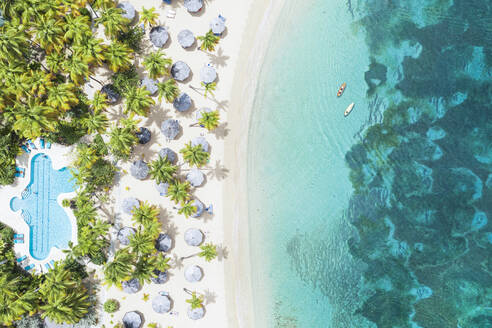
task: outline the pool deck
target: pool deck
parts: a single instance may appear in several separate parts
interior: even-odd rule
[[[24,235],[24,243],[14,243],[14,251],[17,258],[25,255],[28,257],[19,265],[23,268],[31,264],[35,265],[34,271],[38,273],[47,271],[45,264],[52,260],[56,261],[65,258],[65,254],[60,249],[53,247],[47,257],[40,261],[32,257],[30,251],[30,230],[29,226],[24,220],[21,215],[21,211],[13,212],[10,206],[10,202],[13,197],[20,197],[24,189],[29,185],[31,178],[31,161],[34,156],[41,153],[48,155],[51,159],[54,170],[58,170],[68,166],[72,160],[69,155],[73,152],[73,147],[68,147],[56,144],[52,144],[50,149],[41,149],[39,140],[33,141],[38,149],[31,149],[30,153],[21,152],[23,154],[17,156],[16,165],[25,169],[25,177],[16,177],[14,184],[0,187],[0,209],[3,213],[0,216],[0,221],[13,229],[15,233]],[[77,231],[76,218],[71,210],[62,207],[70,220],[72,229],[71,241],[76,245],[77,243]],[[63,199],[75,196],[75,192],[59,194],[57,200],[60,207]]]

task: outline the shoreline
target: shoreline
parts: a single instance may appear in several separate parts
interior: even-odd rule
[[[226,139],[224,147],[224,162],[226,167],[230,168],[230,174],[223,187],[224,221],[224,243],[231,246],[230,255],[235,260],[226,262],[225,267],[225,281],[227,320],[229,327],[255,327],[255,318],[251,280],[252,271],[250,245],[247,188],[247,178],[248,140],[250,123],[254,100],[262,67],[271,36],[285,2],[284,0],[270,0],[268,1],[253,1],[250,5],[247,21],[247,26],[253,26],[257,28],[244,30],[238,60],[243,65],[236,65],[234,72],[234,78],[235,82],[232,86],[230,107],[237,110],[227,114],[227,120],[231,130],[230,136]]]

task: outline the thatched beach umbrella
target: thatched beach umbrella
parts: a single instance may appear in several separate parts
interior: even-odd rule
[[[162,48],[167,42],[169,38],[169,35],[167,31],[164,27],[160,26],[157,26],[152,28],[149,34],[149,37],[151,42],[155,47]]]
[[[129,214],[131,215],[134,208],[139,208],[140,204],[139,200],[136,198],[132,197],[128,197],[124,199],[123,198],[122,204],[121,206],[124,213]]]
[[[146,162],[142,160],[138,160],[133,162],[132,166],[130,167],[130,171],[131,175],[137,179],[142,180],[146,179],[148,176],[149,172],[149,168]]]
[[[108,102],[109,104],[113,104],[117,103],[120,99],[121,97],[113,85],[114,84],[105,84],[101,89],[101,93],[105,94]]]
[[[167,196],[169,185],[169,183],[166,183],[162,182],[158,184],[156,184],[156,188],[160,195],[161,196]]]
[[[180,112],[183,112],[188,110],[191,106],[191,99],[189,95],[185,93],[181,93],[178,97],[174,99],[173,104],[174,108]]]
[[[177,36],[179,44],[184,48],[187,48],[192,46],[195,42],[195,38],[193,32],[187,29],[180,31]]]
[[[142,319],[141,315],[137,312],[135,311],[131,311],[133,312],[128,312],[124,315],[122,320],[123,322],[124,328],[140,328],[142,325]]]
[[[197,282],[201,280],[203,276],[202,270],[199,266],[195,265],[191,265],[193,266],[188,266],[185,270],[184,274],[185,278],[188,282]]]
[[[198,187],[203,184],[205,178],[204,174],[200,170],[196,168],[192,168],[188,173],[186,177],[187,181],[189,181],[192,186],[194,187]]]
[[[121,284],[123,292],[130,294],[132,294],[136,293],[140,290],[140,286],[141,287],[139,282],[138,279],[134,278],[126,281],[123,281]]]
[[[198,320],[202,318],[203,318],[204,314],[205,314],[205,310],[203,306],[193,309],[190,306],[187,311],[187,314],[190,319],[194,320]]]
[[[201,10],[203,6],[203,0],[184,0],[184,6],[189,12],[193,13],[197,12]]]
[[[196,199],[194,200],[192,205],[196,207],[196,212],[190,217],[196,218],[200,217],[203,214],[205,206],[204,205],[202,202]]]
[[[183,81],[187,79],[190,75],[191,71],[190,67],[184,62],[182,61],[178,61],[172,65],[171,70],[171,74],[174,79],[178,81]]]
[[[215,17],[210,24],[210,28],[214,34],[218,36],[222,34],[225,30],[225,22],[224,18],[220,17]]]
[[[165,121],[164,121],[161,126],[161,130],[162,134],[167,138],[165,139],[171,140],[175,139],[178,134],[179,134],[180,130],[180,126],[178,120],[169,119]]]
[[[120,229],[117,234],[117,238],[122,245],[129,245],[130,241],[130,237],[134,235],[136,231],[135,230],[134,228],[130,227],[124,227]]]
[[[177,155],[174,151],[169,148],[165,147],[167,148],[162,148],[159,152],[159,156],[163,158],[167,158],[168,161],[174,164],[175,163],[177,159]]]
[[[122,2],[117,5],[117,8],[123,9],[122,16],[132,22],[135,17],[136,13],[135,9],[132,4],[131,4],[128,2]]]
[[[193,147],[194,146],[201,145],[203,151],[208,152],[209,148],[209,145],[205,138],[200,136],[193,139],[191,143]]]
[[[200,78],[203,83],[207,84],[211,83],[215,81],[217,77],[217,75],[216,71],[214,67],[208,65],[204,65],[200,71]]]
[[[152,307],[155,312],[160,313],[164,313],[168,312],[171,308],[171,302],[170,298],[166,295],[159,294],[159,295],[155,297],[152,301]]]
[[[158,81],[157,80],[146,77],[145,78],[141,80],[141,86],[146,88],[146,90],[150,92],[151,95],[153,95],[158,91],[158,87],[157,85]]]
[[[136,135],[138,139],[139,144],[145,144],[149,142],[151,138],[151,131],[148,129],[144,127],[140,127],[139,129],[140,130],[136,132]]]
[[[151,277],[151,281],[154,283],[159,284],[163,284],[168,280],[168,276],[167,271],[161,271],[157,269],[154,269],[153,272],[156,276],[155,277]]]
[[[187,229],[184,235],[184,239],[187,244],[191,246],[198,246],[203,242],[203,238],[204,238],[203,234],[199,229],[193,228],[189,228],[191,229]]]
[[[172,245],[172,241],[171,237],[167,234],[160,233],[155,243],[155,247],[158,251],[165,252],[169,251],[170,250]]]

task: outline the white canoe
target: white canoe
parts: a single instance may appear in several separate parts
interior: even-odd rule
[[[351,103],[346,109],[344,113],[345,118],[347,116],[348,116],[353,109],[355,105],[355,103]]]

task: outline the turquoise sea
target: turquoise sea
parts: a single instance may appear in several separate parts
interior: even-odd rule
[[[492,3],[487,0],[381,0],[365,1],[311,0],[302,2],[287,0],[274,31],[262,68],[250,123],[248,151],[248,189],[253,292],[255,301],[256,327],[357,328],[375,327],[472,328],[492,328],[492,223],[487,220],[492,217]],[[336,98],[336,92],[343,81],[349,85],[342,97]],[[352,101],[357,105],[346,119],[342,112]]]

